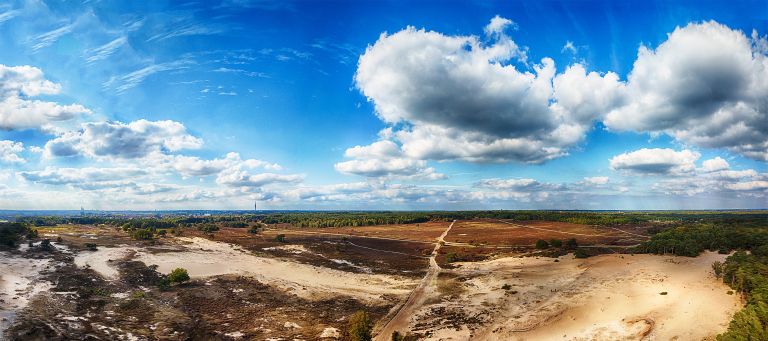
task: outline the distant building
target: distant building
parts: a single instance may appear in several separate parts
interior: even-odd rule
[[[85,216],[85,211],[83,207],[81,205],[80,212],[80,216]]]

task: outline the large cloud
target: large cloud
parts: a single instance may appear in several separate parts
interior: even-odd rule
[[[483,162],[520,161],[536,163],[564,155],[569,148],[580,141],[596,117],[618,102],[621,84],[615,74],[587,73],[583,66],[576,64],[557,75],[552,59],[545,58],[530,71],[519,70],[514,64],[525,60],[525,53],[502,31],[511,21],[496,17],[486,29],[488,43],[475,36],[451,36],[410,27],[391,35],[383,34],[360,58],[355,80],[357,87],[373,103],[380,118],[388,124],[407,123],[393,135],[402,145],[402,149],[407,156],[415,159],[462,160]]]
[[[154,153],[163,153],[176,151],[184,149],[195,149],[202,146],[202,140],[189,134],[183,124],[173,121],[148,121],[143,119],[126,124],[119,122],[95,122],[82,124],[81,130],[77,131],[67,132],[47,142],[45,146],[45,155],[49,157],[56,156],[68,156],[81,155],[96,158],[107,158],[128,159],[144,157]]]
[[[627,82],[628,103],[612,111],[605,116],[605,123],[610,129],[644,132],[665,132],[684,142],[711,148],[725,148],[757,160],[768,160],[768,60],[765,49],[765,38],[759,38],[755,32],[750,38],[740,31],[731,29],[726,26],[710,21],[676,28],[663,43],[653,50],[642,45]]]
[[[644,148],[639,150],[621,154],[610,159],[610,167],[615,170],[625,170],[642,174],[665,175],[677,175],[689,173],[695,170],[695,163],[701,156],[698,152],[687,150],[677,151],[670,149],[653,148],[651,149]]]
[[[431,167],[427,167],[427,162],[423,160],[417,160],[409,158],[403,156],[399,148],[394,142],[387,140],[382,140],[366,146],[356,146],[346,150],[345,155],[347,157],[356,159],[335,164],[335,169],[342,173],[359,175],[374,178],[435,180],[447,178],[444,174],[438,173]]]
[[[10,130],[17,129],[30,129],[45,128],[54,122],[70,120],[80,115],[92,113],[88,109],[78,104],[62,105],[52,102],[28,99],[29,97],[58,94],[61,89],[60,85],[45,79],[43,73],[40,69],[29,66],[19,66],[11,67],[0,64],[0,129]]]

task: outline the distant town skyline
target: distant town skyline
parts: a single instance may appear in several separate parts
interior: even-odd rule
[[[718,209],[768,208],[768,8],[764,1],[708,2],[680,1],[613,2],[594,1],[468,2],[222,0],[198,2],[11,1],[0,5],[0,201],[0,209],[89,210],[261,209],[342,210],[571,209],[599,210]]]

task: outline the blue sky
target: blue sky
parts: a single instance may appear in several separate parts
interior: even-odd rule
[[[195,2],[23,1],[0,3],[0,199],[0,208],[14,209],[143,209],[184,208],[247,209],[256,204],[263,209],[664,209],[765,208],[768,204],[768,57],[768,4],[760,1],[715,2],[485,1],[310,1],[228,0]]]

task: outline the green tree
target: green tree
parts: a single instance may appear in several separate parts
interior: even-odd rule
[[[551,239],[549,242],[549,244],[553,247],[557,248],[561,248],[563,245],[563,244],[562,240],[556,239]]]
[[[182,268],[175,268],[168,276],[168,280],[172,283],[182,283],[188,281],[190,278],[186,269]]]
[[[356,341],[368,341],[372,340],[372,332],[373,324],[368,314],[364,311],[360,310],[355,313],[350,317],[349,322],[349,332],[351,340]]]
[[[579,246],[576,240],[577,239],[571,238],[565,241],[565,248],[568,249],[575,249]]]
[[[547,241],[543,240],[537,240],[535,246],[538,249],[545,249],[549,248],[549,244]]]

